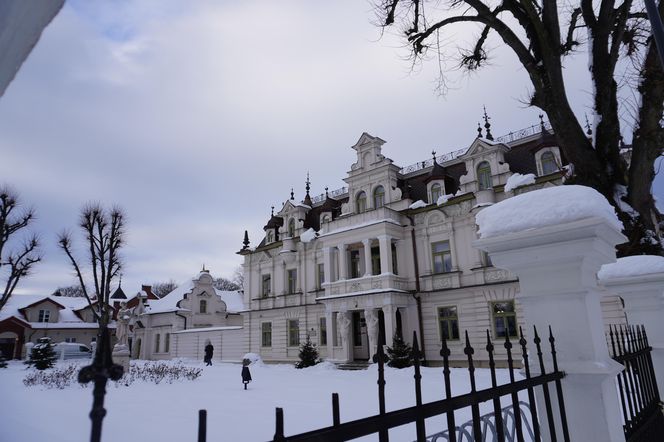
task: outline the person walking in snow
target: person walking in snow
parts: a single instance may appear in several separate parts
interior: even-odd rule
[[[214,348],[210,342],[208,342],[204,349],[205,353],[204,361],[207,367],[212,365],[212,360]]]
[[[241,374],[242,378],[242,381],[244,385],[244,389],[247,390],[247,384],[252,381],[252,379],[250,371],[248,366],[250,362],[249,362],[248,358],[243,360],[243,365]]]

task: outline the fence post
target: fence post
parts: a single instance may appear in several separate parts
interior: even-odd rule
[[[624,307],[629,323],[643,325],[647,334],[649,344],[652,348],[651,354],[658,388],[660,395],[664,394],[664,320],[664,271],[656,271],[664,268],[664,257],[658,256],[637,256],[618,259],[616,263],[604,265],[598,274],[600,282],[607,290],[620,296],[624,302]]]
[[[567,374],[562,383],[570,440],[575,441],[599,441],[624,442],[615,378],[623,367],[610,358],[606,344],[600,302],[601,290],[597,285],[596,273],[602,264],[615,261],[615,245],[627,240],[614,225],[603,217],[587,217],[562,223],[555,219],[549,224],[511,233],[488,235],[475,242],[474,246],[488,252],[494,265],[512,272],[519,278],[520,290],[516,297],[522,307],[526,324],[545,330],[549,324],[555,336],[559,369]],[[540,424],[548,422],[542,390],[538,390],[536,396]],[[497,211],[489,211],[520,197],[515,197],[488,208],[482,220],[477,219],[480,226]],[[537,375],[541,371],[534,353],[530,358],[532,375]],[[540,425],[543,440],[551,440],[548,425]],[[551,370],[553,362],[550,353],[544,352],[546,370]],[[557,415],[555,428],[558,438],[563,436],[562,423]],[[554,410],[559,408],[558,397],[551,394]],[[544,210],[551,212],[554,208],[551,203]],[[514,217],[524,216],[514,212]],[[531,206],[527,210],[538,211]]]
[[[207,411],[204,409],[200,409],[199,412],[198,439],[198,442],[206,442],[207,424]]]

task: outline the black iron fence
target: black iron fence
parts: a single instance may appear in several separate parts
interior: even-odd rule
[[[613,359],[622,364],[625,369],[617,376],[617,383],[621,404],[625,437],[628,442],[636,441],[649,442],[661,441],[664,437],[664,418],[652,361],[650,353],[652,349],[649,345],[646,332],[644,326],[632,326],[616,325],[611,327],[608,335],[609,347]]]
[[[422,395],[420,361],[421,357],[417,336],[413,335],[415,406],[387,412],[385,404],[385,356],[382,345],[378,345],[378,353],[373,357],[378,366],[378,386],[379,414],[370,417],[342,423],[340,419],[339,395],[332,393],[332,425],[305,433],[285,437],[283,409],[277,407],[274,442],[317,441],[343,441],[376,434],[381,442],[389,440],[388,429],[414,423],[416,441],[448,441],[453,442],[490,440],[505,441],[542,440],[535,402],[536,389],[541,389],[547,419],[545,423],[550,440],[569,440],[561,383],[564,373],[558,370],[554,338],[549,328],[549,341],[552,364],[547,374],[543,356],[542,342],[535,327],[533,340],[536,350],[536,364],[540,374],[532,375],[528,359],[527,341],[520,328],[520,338],[513,344],[508,335],[501,344],[506,351],[510,382],[499,385],[496,377],[495,346],[487,330],[485,349],[488,353],[492,387],[477,391],[473,356],[474,352],[466,331],[464,353],[467,357],[470,393],[453,396],[449,358],[451,353],[446,341],[442,342],[443,373],[445,388],[445,399],[427,403],[422,403]],[[427,429],[424,421],[430,417],[445,415],[446,428]],[[454,411],[471,408],[472,420],[460,425],[456,423]],[[205,412],[201,410],[199,417],[199,442],[206,442]],[[516,380],[514,359],[523,359],[523,372],[526,378]],[[489,402],[494,411],[480,415],[480,404]],[[528,402],[518,399],[521,391],[527,392]],[[551,394],[556,395],[557,401],[551,401]],[[380,336],[379,341],[384,344],[384,337]]]

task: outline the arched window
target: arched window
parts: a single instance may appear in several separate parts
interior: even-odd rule
[[[542,175],[547,175],[555,172],[559,169],[554,155],[552,151],[547,151],[541,154],[540,160],[541,164]]]
[[[267,232],[266,239],[266,243],[270,243],[274,241],[273,232],[272,230],[268,230]]]
[[[295,233],[295,221],[292,217],[289,221],[288,228],[288,234],[290,238],[294,237]]]
[[[374,208],[379,208],[383,206],[384,204],[384,200],[385,194],[383,186],[378,186],[374,189],[373,196]]]
[[[477,170],[477,178],[479,185],[479,190],[484,190],[492,188],[491,168],[488,162],[483,162],[478,165]]]
[[[328,215],[324,215],[322,218],[321,222],[322,224],[329,223],[330,221],[330,217]]]
[[[430,203],[437,203],[438,200],[441,195],[442,197],[442,189],[440,185],[441,184],[436,183],[431,186],[431,198]]]
[[[357,194],[356,199],[356,212],[359,213],[366,211],[366,205],[367,201],[366,194],[363,190]]]
[[[207,313],[207,301],[205,300],[200,300],[199,303],[199,312],[202,313]]]

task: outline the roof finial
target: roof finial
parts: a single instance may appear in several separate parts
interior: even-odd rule
[[[540,123],[541,132],[544,132],[545,130],[544,115],[540,113],[539,115]]]
[[[201,272],[207,272],[207,270],[205,268],[205,264],[203,263]]]
[[[479,121],[478,124],[477,132],[478,132],[477,138],[482,138],[483,134],[482,133],[482,129]]]
[[[432,154],[434,165],[436,162],[436,154],[435,150],[432,150],[431,154],[432,152]]]
[[[328,197],[328,186],[326,186],[325,189],[325,196],[327,200]]]
[[[486,139],[492,141],[494,140],[492,135],[490,131],[491,123],[490,125],[489,120],[492,118],[487,115],[486,108],[487,107],[483,106],[484,110],[484,115],[483,117],[485,122],[484,126],[486,130]]]
[[[294,191],[292,187],[291,190],[290,195],[291,195],[290,199],[293,200],[294,200]]]
[[[121,288],[122,279],[122,275],[120,272],[119,279],[119,283],[118,288]]]
[[[274,217],[274,206],[271,206],[271,217]]]
[[[309,195],[310,185],[310,180],[309,173],[307,170],[307,176],[305,190],[306,188],[306,195]]]
[[[587,114],[584,114],[585,118],[585,122],[586,132],[587,135],[589,140],[592,140],[592,136],[593,132],[588,119]]]
[[[246,250],[249,248],[250,240],[249,242],[248,232],[249,231],[245,230],[244,235],[243,246],[242,250]]]

